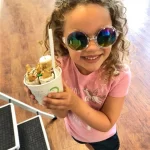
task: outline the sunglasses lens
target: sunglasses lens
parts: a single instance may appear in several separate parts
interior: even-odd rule
[[[103,47],[107,47],[113,44],[116,40],[116,31],[112,28],[106,28],[102,29],[99,33],[97,37],[97,41],[99,45]]]
[[[68,46],[72,49],[78,51],[78,50],[82,50],[83,49],[87,46],[88,42],[86,35],[84,33],[80,32],[76,31],[78,32],[74,32],[69,35],[67,39]]]

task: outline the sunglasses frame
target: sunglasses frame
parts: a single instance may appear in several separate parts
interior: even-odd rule
[[[84,32],[78,30],[72,31],[74,32],[69,33],[67,37],[62,37],[63,43],[65,44],[70,48],[75,51],[82,51],[88,48],[89,46],[89,42],[92,40],[94,40],[95,44],[100,48],[106,48],[113,45],[116,41],[118,36],[119,36],[119,34],[116,29],[112,26],[107,26],[109,27],[100,28],[100,30],[94,35],[90,37]],[[87,44],[85,48],[79,50],[75,50],[70,47],[67,41],[68,36],[73,33],[75,32],[81,32],[82,33],[86,36],[87,40]],[[109,28],[113,29],[114,32],[115,30],[116,35],[116,39],[115,40],[111,45],[104,47],[105,46],[100,46],[98,43],[97,39],[98,35],[102,30],[107,29],[105,28]]]

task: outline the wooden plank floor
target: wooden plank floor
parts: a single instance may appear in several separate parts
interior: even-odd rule
[[[33,105],[23,90],[23,78],[25,71],[25,65],[28,63],[33,64],[37,63],[38,59],[42,54],[42,50],[38,43],[43,37],[43,31],[46,19],[51,13],[53,9],[54,0],[26,0],[22,1],[18,0],[0,0],[0,91],[28,104],[47,112],[50,112],[37,105]],[[121,146],[120,150],[150,150],[150,0],[144,0],[140,1],[132,0],[123,0],[128,9],[129,31],[128,36],[132,43],[131,48],[131,61],[132,81],[128,96],[127,95],[123,111],[117,124],[118,128],[118,132],[121,142]],[[83,145],[78,144],[72,140],[70,136],[66,132],[63,120],[56,120],[53,124],[49,125],[49,119],[43,117],[44,122],[52,150],[87,150],[87,148]],[[17,118],[18,123],[33,116],[33,114],[16,106]],[[1,100],[0,101],[0,106],[6,103]]]

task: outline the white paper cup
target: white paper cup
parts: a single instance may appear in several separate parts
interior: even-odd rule
[[[24,84],[30,89],[32,93],[35,97],[35,99],[39,102],[37,103],[42,104],[42,101],[44,97],[48,95],[48,93],[55,92],[62,92],[63,90],[62,75],[62,69],[59,67],[58,66],[56,70],[57,72],[57,77],[54,79],[46,83],[39,85],[28,85],[25,80],[25,77],[24,80]]]

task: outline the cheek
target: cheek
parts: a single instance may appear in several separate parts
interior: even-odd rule
[[[79,60],[81,55],[80,52],[75,52],[77,51],[71,50],[69,48],[69,54],[72,59],[72,60],[77,61]]]
[[[104,51],[106,56],[108,57],[110,55],[111,49],[113,47],[108,47],[110,48],[105,48]]]

